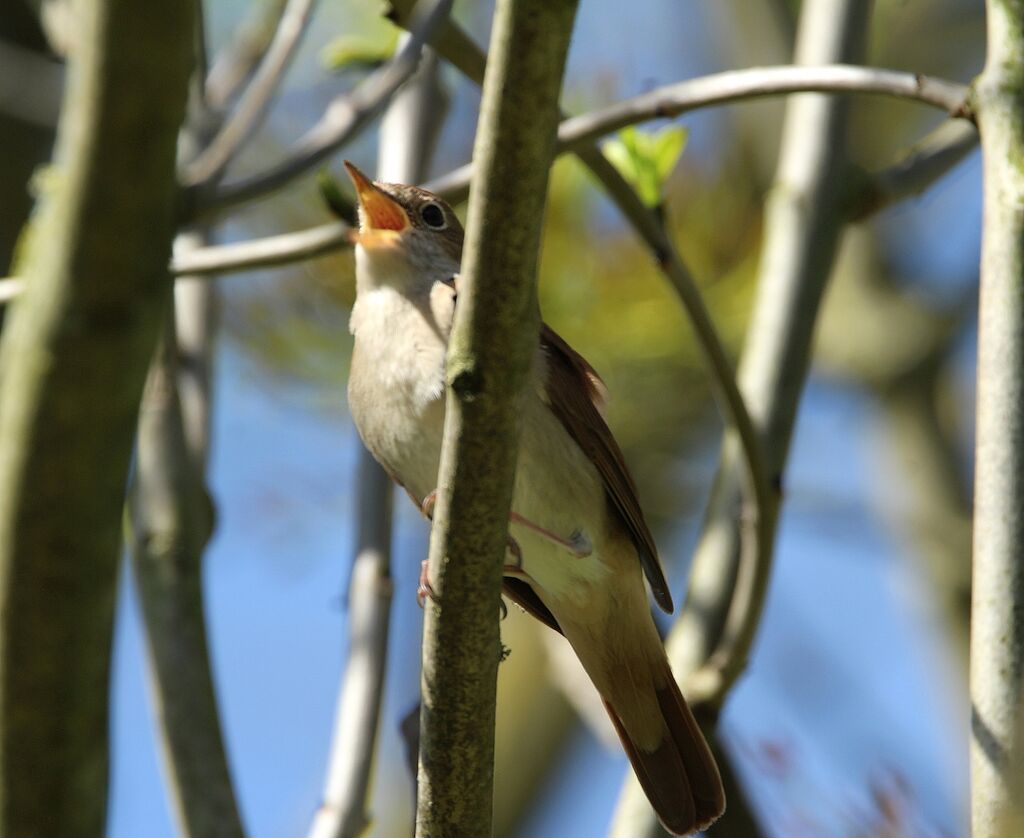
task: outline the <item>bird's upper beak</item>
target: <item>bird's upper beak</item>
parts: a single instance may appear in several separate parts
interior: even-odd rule
[[[361,211],[361,223],[357,241],[364,246],[378,244],[383,245],[393,243],[399,234],[410,226],[409,219],[403,207],[384,191],[377,186],[355,166],[346,160],[344,165],[356,189]]]

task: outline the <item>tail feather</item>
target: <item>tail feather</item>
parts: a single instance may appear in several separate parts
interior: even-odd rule
[[[684,698],[676,681],[669,670],[665,686],[657,690],[658,701],[672,740],[685,766],[696,808],[696,829],[704,829],[723,813],[725,806],[725,795],[720,775],[715,760],[695,718]]]
[[[604,703],[640,784],[659,819],[667,830],[674,835],[687,835],[706,829],[721,815],[725,807],[724,792],[717,767],[704,738],[675,681],[669,677],[668,684],[656,692],[667,731],[654,750],[646,750],[637,745],[626,729],[619,715],[608,701]]]

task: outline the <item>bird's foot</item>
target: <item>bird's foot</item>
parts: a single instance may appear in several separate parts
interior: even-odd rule
[[[422,501],[420,505],[421,512],[427,519],[432,521],[434,508],[436,504],[437,489],[435,489],[428,494]]]
[[[510,512],[510,518],[511,522],[518,524],[532,531],[543,538],[565,549],[577,558],[584,558],[590,555],[593,551],[592,543],[581,530],[575,530],[568,539],[562,537],[527,519],[515,512]]]
[[[440,599],[434,590],[429,579],[429,562],[425,559],[421,564],[421,570],[417,592],[417,601],[420,608],[424,608],[427,597],[436,603],[440,603]]]

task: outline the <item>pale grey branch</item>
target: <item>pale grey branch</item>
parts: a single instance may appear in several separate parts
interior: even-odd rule
[[[385,681],[392,582],[390,566],[392,493],[392,482],[364,446],[360,444],[356,473],[357,548],[353,561],[349,594],[349,658],[343,673],[336,714],[334,738],[323,802],[310,829],[310,838],[354,838],[363,834],[372,821],[368,798]],[[377,179],[412,184],[421,180],[446,111],[447,98],[440,84],[436,55],[426,53],[417,76],[393,98],[383,118],[379,142]]]
[[[809,366],[813,331],[823,290],[830,274],[845,217],[839,191],[847,164],[845,154],[849,100],[834,97],[802,96],[788,103],[775,185],[768,206],[756,301],[740,367],[740,383],[767,449],[773,453],[771,467],[781,485],[798,403]],[[680,668],[695,699],[720,706],[726,693],[745,668],[763,608],[773,560],[772,551],[756,555],[722,540],[716,530],[737,513],[728,476],[734,443],[725,448],[691,577],[691,590],[669,647],[687,662]],[[861,54],[871,6],[858,0],[813,0],[802,7],[797,44],[797,63],[824,63]],[[766,519],[773,541],[778,512],[778,496]],[[719,624],[706,621],[709,612],[725,620]],[[730,582],[730,567],[735,567],[735,582]],[[707,596],[710,579],[715,596]],[[707,656],[709,638],[714,652]]]
[[[234,99],[249,80],[265,54],[276,32],[288,0],[260,0],[254,12],[237,28],[228,42],[214,58],[206,78],[205,97],[207,104],[215,110],[223,109]]]
[[[855,192],[847,208],[849,221],[858,221],[892,204],[920,194],[945,175],[977,147],[979,138],[977,129],[972,123],[964,121],[947,121],[923,139],[893,165],[866,178]]]
[[[284,160],[264,172],[236,182],[223,184],[215,189],[205,189],[200,186],[186,189],[186,206],[197,212],[204,212],[247,201],[274,190],[316,166],[363,130],[381,111],[395,92],[417,70],[423,46],[450,13],[452,0],[434,0],[428,5],[417,6],[413,35],[390,61],[372,74],[353,91],[336,99],[330,104],[319,122],[297,141]]]
[[[1024,473],[1024,211],[1024,61],[1024,30],[1021,25],[1020,4],[990,0],[988,4],[988,56],[975,90],[983,154],[984,221],[980,289],[975,474],[970,693],[971,701],[971,817],[973,838],[991,838],[1017,834],[1024,819],[1019,770],[1024,754],[1024,705],[1020,699],[1024,665]]]
[[[186,166],[182,180],[185,186],[198,186],[217,181],[235,156],[257,131],[265,118],[281,81],[291,62],[312,17],[317,0],[288,0],[272,40],[251,81],[236,106],[208,146]]]
[[[850,65],[788,66],[753,68],[722,72],[676,83],[592,112],[563,120],[559,127],[559,153],[578,151],[602,137],[630,125],[655,119],[675,117],[690,111],[764,96],[810,92],[852,93],[888,95],[938,107],[952,116],[972,121],[973,117],[968,105],[969,87],[952,82],[914,74]],[[472,175],[472,164],[467,164],[427,184],[427,188],[444,195],[453,202],[464,198]]]
[[[172,275],[208,276],[287,264],[321,255],[351,246],[351,227],[343,221],[335,221],[307,229],[229,244],[203,247],[173,257],[170,267]],[[0,300],[16,286],[3,284],[17,280],[0,280]]]

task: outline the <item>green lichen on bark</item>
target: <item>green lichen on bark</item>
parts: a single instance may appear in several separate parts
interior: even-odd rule
[[[167,294],[167,268],[174,217],[176,135],[183,116],[192,49],[193,2],[148,4],[142,0],[81,0],[73,6],[78,33],[59,130],[56,158],[63,174],[42,201],[24,264],[27,291],[14,307],[0,350],[0,833],[11,838],[45,835],[101,835],[106,807],[108,691],[112,625],[124,495],[139,400]]]
[[[427,606],[424,643],[423,698],[417,836],[489,836],[491,831],[496,674],[501,651],[498,624],[502,564],[505,553],[518,435],[516,406],[537,341],[536,266],[549,165],[554,153],[560,88],[576,3],[541,0],[500,0],[496,12],[474,156],[479,172],[471,197],[458,312],[452,336],[445,435],[430,552],[433,587],[440,601]]]

